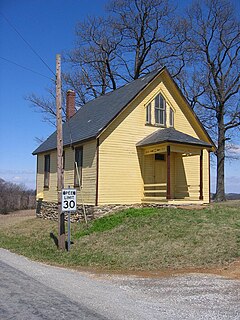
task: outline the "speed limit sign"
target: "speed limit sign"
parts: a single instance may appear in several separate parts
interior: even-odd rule
[[[72,211],[76,211],[76,189],[62,189],[62,212],[68,211],[68,212]]]

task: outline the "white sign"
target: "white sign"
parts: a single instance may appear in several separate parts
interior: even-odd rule
[[[72,211],[76,211],[77,208],[76,207],[77,202],[76,199],[76,189],[63,189],[62,192],[62,212],[68,211],[68,212]]]

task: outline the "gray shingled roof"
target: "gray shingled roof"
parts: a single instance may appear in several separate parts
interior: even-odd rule
[[[63,125],[63,144],[64,146],[95,138],[99,135],[102,130],[137,96],[137,94],[143,90],[163,69],[159,69],[152,72],[139,79],[135,80],[128,84],[123,86],[116,90],[90,101],[80,108],[76,113],[69,121]],[[57,141],[56,131],[46,139],[33,153],[34,155],[39,153],[48,151],[56,148]]]
[[[204,141],[200,140],[176,130],[173,128],[168,128],[164,129],[160,129],[153,133],[148,136],[136,144],[139,147],[151,145],[167,142],[178,143],[182,143],[192,145],[196,145],[206,147],[212,147],[212,145]]]

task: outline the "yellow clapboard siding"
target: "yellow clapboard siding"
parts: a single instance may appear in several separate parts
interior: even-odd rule
[[[158,77],[155,81],[124,110],[109,126],[100,137],[99,180],[99,204],[112,203],[133,203],[141,201],[143,193],[143,182],[145,177],[147,183],[153,183],[154,178],[150,167],[148,168],[149,172],[141,172],[140,163],[150,162],[152,158],[148,156],[143,157],[143,151],[137,152],[136,144],[145,137],[159,129],[159,127],[145,125],[145,119],[146,113],[145,107],[160,91],[167,101],[167,109],[170,106],[175,110],[174,121],[176,129],[197,138],[198,136],[194,129],[194,121],[189,122],[185,114],[186,107],[183,103],[179,106],[168,90],[163,77]],[[171,155],[171,190],[174,190],[175,178],[175,156]],[[189,172],[187,177],[191,182],[191,176],[197,168],[191,169],[191,164],[186,159],[186,167]],[[144,167],[146,171],[146,165]]]
[[[82,180],[82,192],[78,191],[77,194],[77,202],[82,204],[82,197],[85,204],[95,204],[96,190],[96,140],[83,144],[83,157]],[[37,198],[43,197],[43,201],[56,202],[57,200],[57,154],[55,150],[50,153],[50,168],[49,189],[44,189],[44,154],[38,154],[38,163],[39,171],[37,174],[37,194],[39,195]],[[75,154],[74,149],[68,147],[64,148],[65,156],[64,183],[65,188],[71,187],[72,189],[74,186],[74,164]]]
[[[209,159],[210,155],[208,151],[207,150],[203,150],[203,199],[205,202],[209,202],[210,200],[210,195],[209,182],[210,184],[209,177],[210,168],[209,165]]]
[[[155,159],[153,154],[147,154],[145,148],[135,148],[138,142],[161,127],[146,124],[146,105],[160,92],[166,100],[166,122],[169,126],[169,111],[171,107],[174,111],[174,125],[175,129],[205,141],[210,141],[196,118],[186,105],[185,101],[166,72],[162,72],[150,85],[146,87],[126,109],[117,116],[99,136],[99,157],[98,204],[123,204],[140,203],[144,196],[144,183],[152,184],[156,182],[154,167]],[[200,148],[195,147],[172,144],[171,163],[171,196],[174,197],[178,185],[198,185],[200,181]],[[78,192],[78,200],[82,194],[84,203],[94,205],[96,194],[96,140],[83,144],[83,167],[82,180],[83,186],[82,193]],[[56,201],[57,194],[56,189],[57,181],[56,168],[56,150],[51,155],[51,163],[55,161],[51,169],[49,190],[43,190],[43,178],[44,154],[38,155],[39,169],[37,176],[37,194],[43,193],[44,201]],[[74,177],[74,151],[70,148],[65,148],[65,170],[64,175],[65,187],[73,187]],[[209,157],[208,150],[203,151],[203,194],[205,203],[209,201],[209,165],[208,161]],[[192,196],[196,199],[196,191],[190,188],[185,197]],[[182,149],[187,153],[196,154],[188,157],[182,157]],[[161,152],[166,153],[166,143]]]
[[[44,180],[44,156],[43,154],[39,154],[37,157],[37,167],[36,184],[36,194],[37,201],[39,198],[43,198],[43,194]]]

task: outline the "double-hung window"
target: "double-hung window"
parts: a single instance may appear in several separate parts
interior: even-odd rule
[[[149,103],[146,107],[146,122],[147,124],[151,124],[151,103]]]
[[[158,94],[155,98],[154,100],[155,104],[155,124],[160,125],[166,126],[166,102],[162,95],[160,94]]]
[[[50,172],[50,154],[44,156],[44,188],[49,188]]]
[[[82,182],[82,175],[83,157],[83,147],[77,147],[79,148],[75,148],[75,155],[74,172],[74,186],[77,187],[81,186]]]

